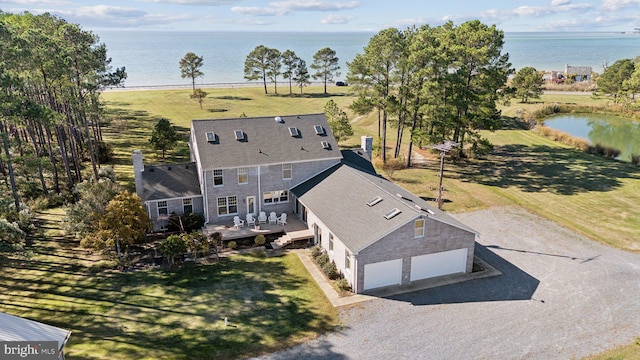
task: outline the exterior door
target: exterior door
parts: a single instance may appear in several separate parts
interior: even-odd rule
[[[250,214],[256,215],[256,210],[255,206],[256,202],[256,197],[254,196],[248,196],[246,199],[247,209],[247,213]]]

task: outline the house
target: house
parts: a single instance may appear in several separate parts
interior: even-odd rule
[[[371,163],[372,138],[363,136],[361,149],[340,151],[324,114],[192,121],[190,135],[191,163],[150,167],[142,165],[142,153],[134,152],[134,168],[137,189],[157,230],[162,228],[165,214],[185,212],[184,199],[190,199],[190,211],[201,212],[208,225],[227,224],[235,216],[243,217],[248,213],[288,213],[300,219],[313,234],[313,241],[322,247],[357,293],[392,285],[404,285],[427,278],[472,271],[476,232],[420,198],[376,173]]]
[[[565,66],[565,70],[564,74],[566,78],[573,78],[575,82],[590,81],[592,72],[592,68],[588,66],[571,66],[567,64]]]
[[[4,355],[8,358],[24,358],[28,355],[38,355],[32,358],[40,358],[64,360],[64,347],[71,335],[71,331],[55,327],[50,325],[0,312],[0,342],[4,343],[2,350]],[[20,349],[23,351],[22,355],[19,354]],[[21,349],[15,348],[20,345]]]

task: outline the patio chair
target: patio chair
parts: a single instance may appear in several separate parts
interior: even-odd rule
[[[233,220],[234,222],[234,227],[238,229],[244,227],[244,220],[242,220],[238,217],[240,216],[234,216]]]
[[[278,219],[275,212],[271,212],[268,219],[269,224],[276,224]]]
[[[254,226],[255,228],[256,222],[256,221],[254,217],[253,218],[253,214],[249,213],[246,216],[246,220],[247,226]]]
[[[267,221],[267,216],[265,212],[263,211],[261,211],[258,218],[259,224],[265,223],[266,225]]]
[[[278,218],[277,223],[279,225],[285,225],[287,220],[287,215],[286,213],[282,213],[280,217]]]

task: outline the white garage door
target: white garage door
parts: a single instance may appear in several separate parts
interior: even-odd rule
[[[448,251],[412,257],[411,262],[411,271],[410,280],[412,281],[450,274],[464,272],[466,271],[467,248]]]
[[[402,275],[402,259],[398,259],[394,260],[368,264],[366,264],[364,268],[364,290],[387,286],[400,284]]]

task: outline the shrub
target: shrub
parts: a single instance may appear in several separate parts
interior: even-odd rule
[[[184,229],[187,232],[194,230],[197,230],[203,227],[205,220],[203,216],[197,213],[192,212],[190,213],[184,214],[181,218]]]
[[[232,250],[237,248],[237,244],[236,241],[230,241],[227,245],[228,248],[232,249]]]
[[[640,165],[640,155],[634,154],[632,154],[631,157],[631,164],[635,166],[636,166]]]
[[[334,284],[334,285],[338,290],[345,291],[351,291],[351,287],[347,280],[344,278],[339,278]]]
[[[316,260],[316,261],[321,268],[326,264],[329,262],[329,256],[325,253],[323,253],[317,257]]]
[[[265,236],[261,234],[260,234],[256,236],[254,240],[255,244],[261,246],[265,244],[266,240]]]
[[[340,277],[340,273],[339,273],[335,264],[332,260],[331,262],[328,262],[322,266],[322,270],[325,274],[330,280],[335,280],[339,278]]]
[[[323,252],[321,247],[317,245],[311,248],[311,254],[312,258],[317,259],[318,255],[319,257]]]

